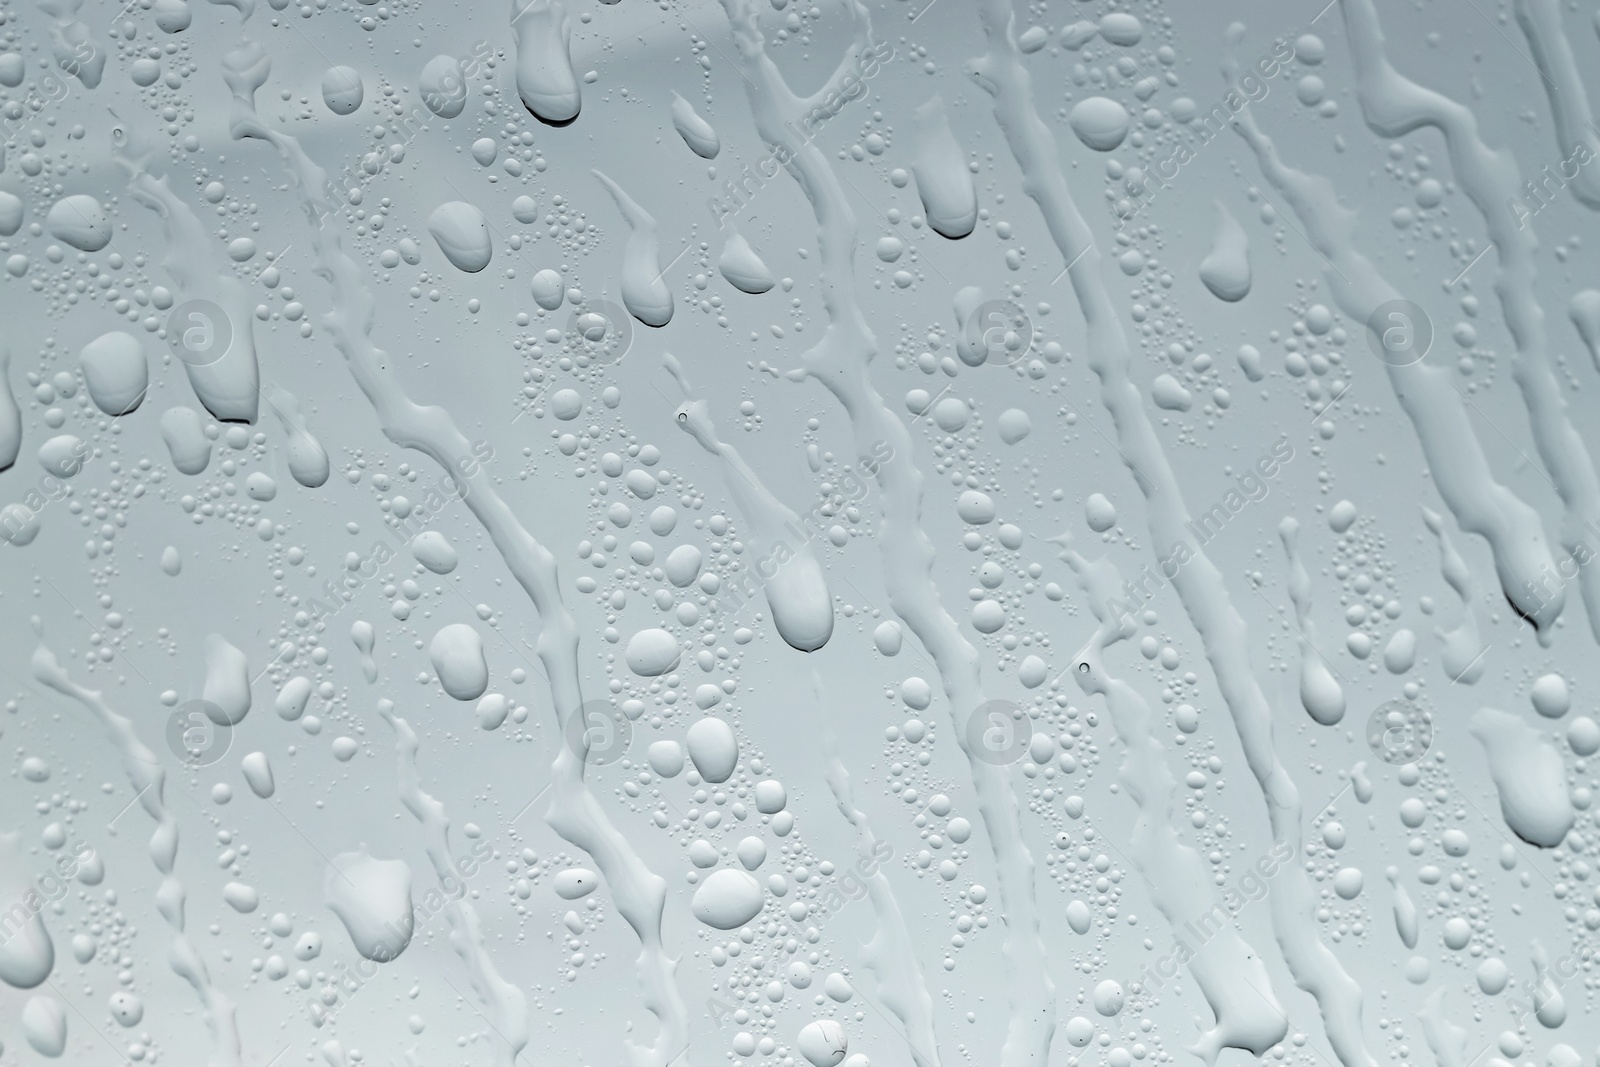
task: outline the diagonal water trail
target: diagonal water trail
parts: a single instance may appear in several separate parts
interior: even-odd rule
[[[1488,648],[1481,639],[1477,616],[1477,598],[1470,569],[1451,541],[1445,529],[1442,516],[1424,506],[1422,510],[1425,525],[1438,542],[1442,577],[1458,597],[1462,608],[1462,616],[1458,626],[1448,631],[1437,625],[1434,632],[1441,644],[1440,655],[1441,665],[1453,683],[1475,684],[1485,668],[1484,655]]]
[[[1177,954],[1186,964],[1217,1020],[1189,1050],[1213,1066],[1223,1047],[1241,1048],[1259,1057],[1287,1036],[1288,1019],[1272,990],[1265,963],[1239,933],[1210,890],[1210,877],[1197,851],[1182,840],[1172,826],[1172,796],[1177,785],[1153,727],[1150,707],[1136,689],[1104,668],[1102,652],[1135,633],[1131,618],[1110,608],[1123,587],[1122,575],[1108,560],[1089,561],[1070,548],[1061,554],[1077,575],[1101,626],[1075,660],[1074,679],[1086,694],[1104,696],[1115,732],[1127,751],[1118,775],[1138,809],[1130,843],[1132,858],[1151,891],[1152,898],[1185,949]],[[1190,953],[1180,931],[1209,930],[1214,923],[1217,931]]]
[[[334,210],[325,172],[308,157],[296,139],[268,128],[256,113],[252,96],[267,77],[258,60],[264,53],[258,44],[248,42],[222,58],[234,95],[231,133],[235,139],[256,138],[273,145],[283,159],[310,220],[319,273],[328,280],[334,307],[321,320],[375,411],[384,435],[401,447],[423,452],[445,469],[537,611],[541,627],[536,649],[550,680],[557,737],[562,736],[566,718],[582,706],[576,623],[560,596],[555,556],[526,529],[486,478],[466,478],[478,467],[470,444],[443,407],[417,405],[387,369],[391,361],[371,340],[375,300],[364,284],[362,267],[343,250],[339,232],[323,222]],[[666,953],[661,936],[666,882],[647,867],[621,832],[616,829],[583,779],[587,753],[563,743],[552,766],[551,803],[545,820],[561,837],[590,855],[612,892],[618,909],[637,935],[642,947],[636,963],[645,1007],[660,1020],[657,1036],[650,1046],[626,1044],[633,1067],[664,1067],[686,1056],[688,1045],[687,1009],[675,983],[677,960]]]
[[[1443,1009],[1444,988],[1438,988],[1425,1000],[1423,1009],[1417,1013],[1422,1024],[1425,1041],[1434,1057],[1437,1067],[1468,1067],[1466,1052],[1467,1031],[1450,1020]]]
[[[1494,287],[1516,350],[1512,370],[1526,406],[1530,426],[1539,454],[1564,505],[1560,534],[1564,546],[1580,564],[1589,561],[1597,547],[1588,538],[1600,534],[1600,477],[1582,438],[1571,421],[1568,406],[1548,357],[1543,312],[1535,297],[1537,240],[1526,218],[1514,212],[1521,179],[1511,153],[1489,149],[1479,134],[1476,117],[1468,107],[1399,75],[1389,63],[1376,10],[1370,0],[1345,0],[1341,5],[1357,77],[1357,93],[1368,127],[1381,136],[1396,138],[1428,125],[1442,133],[1458,183],[1483,217],[1498,258]],[[1579,566],[1578,580],[1593,635],[1600,642],[1600,567]],[[1548,624],[1539,624],[1540,644],[1549,644]],[[1526,3],[1518,3],[1518,14],[1526,26]],[[1579,171],[1585,182],[1597,178],[1593,171]],[[1534,588],[1519,588],[1521,595],[1534,595]]]
[[[1600,154],[1600,137],[1577,62],[1564,28],[1560,0],[1515,0],[1515,16],[1532,51],[1532,59],[1544,82],[1561,160],[1558,167],[1577,200],[1590,209],[1600,210],[1600,172],[1589,166]],[[1576,172],[1568,179],[1565,172],[1569,163],[1576,166]]]
[[[423,789],[417,765],[418,737],[406,719],[395,714],[392,701],[380,700],[378,710],[396,733],[398,791],[402,802],[422,826],[425,850],[446,895],[453,895],[452,882],[462,895],[452,900],[448,913],[452,929],[450,940],[454,949],[468,966],[476,992],[488,1007],[491,1024],[504,1043],[495,1046],[496,1067],[512,1067],[530,1038],[527,1000],[520,988],[503,980],[485,948],[477,913],[465,896],[465,876],[451,854],[449,843],[449,818],[443,804]]]
[[[816,378],[835,396],[849,417],[858,457],[878,456],[887,444],[890,460],[862,460],[882,492],[882,518],[878,541],[890,607],[925,646],[940,673],[959,741],[968,757],[979,811],[991,841],[1006,929],[1004,944],[1010,1017],[1000,1059],[1002,1067],[1045,1067],[1055,1027],[1055,987],[1047,968],[1036,895],[1034,863],[1023,837],[1018,806],[1005,770],[976,758],[967,739],[967,720],[985,701],[979,655],[941,603],[931,572],[935,549],[920,525],[923,479],[913,461],[911,434],[873,386],[869,368],[878,346],[854,293],[857,226],[844,189],[826,158],[799,127],[827,98],[844,99],[843,85],[893,52],[874,42],[866,9],[856,0],[846,0],[855,35],[839,65],[818,92],[804,99],[793,92],[766,52],[752,0],[720,0],[729,21],[756,128],[805,193],[818,223],[822,298],[829,322],[821,342],[803,353],[791,379]]]
[[[190,983],[203,1005],[215,1048],[209,1067],[242,1067],[242,1047],[234,1003],[211,982],[207,967],[185,932],[186,889],[174,874],[179,835],[178,824],[163,798],[166,774],[154,752],[140,738],[131,720],[108,705],[99,690],[90,690],[74,682],[51,649],[44,644],[42,621],[36,616],[31,620],[39,640],[30,665],[35,680],[80,704],[95,716],[116,748],[141,806],[158,824],[149,844],[150,857],[162,878],[156,894],[156,906],[174,933],[169,958],[171,969]]]
[[[1462,529],[1486,538],[1494,558],[1499,584],[1510,606],[1522,616],[1533,620],[1543,640],[1564,606],[1565,592],[1559,585],[1547,599],[1533,584],[1556,572],[1538,513],[1496,480],[1448,371],[1419,360],[1402,365],[1385,360],[1385,367],[1398,400],[1413,424],[1436,488]],[[1340,204],[1330,181],[1286,166],[1246,103],[1231,124],[1253,150],[1265,177],[1284,197],[1300,219],[1308,241],[1331,264],[1327,279],[1335,300],[1348,316],[1377,332],[1372,319],[1385,305],[1403,302],[1401,295],[1377,270],[1374,264],[1355,249],[1351,236],[1356,213]],[[1230,59],[1224,73],[1231,83],[1234,61]]]
[[[1285,517],[1279,525],[1279,534],[1285,550],[1289,568],[1288,589],[1295,612],[1298,644],[1301,659],[1299,689],[1302,704],[1315,721],[1323,725],[1334,725],[1342,719],[1346,708],[1346,698],[1342,688],[1334,677],[1316,644],[1316,635],[1311,611],[1310,578],[1298,549],[1299,522],[1292,517]]]
[[[886,873],[878,862],[880,841],[872,829],[865,813],[855,805],[849,773],[838,753],[836,739],[831,729],[825,729],[824,745],[827,755],[826,778],[841,813],[857,832],[857,851],[863,861],[873,864],[873,873],[864,879],[879,927],[864,951],[867,964],[877,977],[880,997],[904,1024],[908,1044],[916,1067],[942,1067],[933,1020],[933,1003],[916,957],[915,944]],[[813,695],[819,710],[826,706],[820,674],[813,667],[812,676]]]
[[[799,517],[773,494],[735,448],[720,439],[705,400],[696,398],[679,362],[671,353],[663,353],[664,362],[687,399],[675,412],[675,423],[719,461],[728,490],[747,525],[747,558],[759,561],[777,560],[777,566],[771,576],[759,573],[760,563],[752,567],[763,588],[775,629],[786,643],[801,652],[816,652],[830,639],[834,625],[832,598],[823,569],[812,548],[810,534],[802,528]]]
[[[255,424],[259,412],[260,372],[253,334],[254,317],[245,286],[213,256],[211,238],[191,208],[172,191],[169,175],[157,178],[147,169],[152,147],[138,143],[130,126],[119,121],[113,131],[117,159],[127,173],[130,196],[162,217],[167,248],[161,264],[173,280],[181,300],[171,313],[179,321],[168,326],[181,329],[182,364],[195,395],[215,419]],[[220,314],[224,321],[213,321]]]
[[[1153,546],[1189,544],[1185,526],[1190,517],[1176,477],[1146,411],[1142,394],[1129,377],[1130,348],[1100,275],[1100,258],[1090,231],[1067,186],[1053,135],[1040,119],[1032,100],[1031,78],[1021,60],[1010,0],[978,0],[977,9],[989,50],[968,65],[978,82],[994,99],[994,114],[1021,171],[1024,191],[1036,202],[1062,257],[1086,323],[1091,366],[1100,382],[1101,399],[1115,425],[1118,449],[1146,499]],[[1302,819],[1299,791],[1275,750],[1271,708],[1249,665],[1247,625],[1231,601],[1221,573],[1197,544],[1190,562],[1171,579],[1187,614],[1201,638],[1251,770],[1263,793],[1275,846],[1301,852]],[[1320,938],[1313,912],[1316,896],[1302,867],[1289,864],[1272,884],[1269,899],[1276,938],[1297,984],[1315,997],[1332,1047],[1345,1067],[1377,1067],[1361,1033],[1362,990]]]

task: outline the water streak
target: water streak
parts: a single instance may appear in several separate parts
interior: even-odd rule
[[[505,1043],[496,1046],[495,1063],[500,1067],[511,1067],[530,1038],[527,999],[518,987],[503,980],[485,948],[477,912],[465,897],[464,877],[452,857],[449,844],[449,819],[443,804],[423,790],[417,766],[418,740],[408,721],[394,713],[392,701],[379,701],[379,713],[396,733],[397,774],[400,800],[422,826],[425,849],[446,896],[463,895],[452,900],[447,912],[452,928],[451,945],[469,968],[476,993],[489,1009],[489,1021]]]
[[[917,1067],[941,1067],[933,1018],[933,1003],[916,956],[916,940],[907,925],[889,879],[877,861],[880,839],[875,835],[865,813],[855,806],[849,773],[836,752],[836,743],[831,731],[827,733],[825,746],[828,755],[826,777],[841,813],[856,831],[858,855],[875,866],[871,875],[863,879],[878,922],[876,933],[864,948],[864,958],[878,979],[879,996],[904,1025],[910,1051]],[[820,676],[813,669],[812,680],[818,707],[824,706]]]
[[[1311,614],[1310,579],[1298,550],[1299,522],[1287,516],[1280,524],[1279,533],[1287,555],[1290,572],[1288,589],[1295,610],[1297,635],[1301,661],[1299,688],[1302,705],[1315,721],[1322,725],[1334,725],[1342,719],[1346,706],[1345,694],[1316,646],[1316,634]]]
[[[1423,506],[1422,510],[1425,525],[1438,541],[1442,577],[1459,598],[1463,616],[1456,627],[1447,631],[1441,627],[1435,627],[1435,635],[1441,643],[1441,664],[1451,681],[1469,685],[1476,683],[1486,667],[1484,656],[1488,648],[1480,636],[1475,593],[1470,569],[1451,541],[1445,529],[1442,516]]]
[[[206,965],[185,932],[186,889],[174,874],[179,835],[178,823],[164,801],[166,774],[155,753],[142,742],[131,720],[107,705],[100,691],[90,690],[74,682],[51,649],[44,644],[42,623],[36,615],[31,621],[40,641],[32,656],[31,669],[34,679],[86,708],[103,727],[117,751],[139,804],[158,825],[149,843],[150,858],[162,877],[155,896],[157,908],[173,932],[169,961],[172,970],[191,985],[201,1002],[213,1041],[210,1067],[242,1067],[242,1048],[233,1001],[212,984]]]
[[[1561,154],[1559,181],[1566,181],[1579,202],[1592,209],[1600,210],[1600,174],[1590,164],[1600,159],[1600,140],[1579,68],[1564,28],[1559,0],[1515,0],[1515,15],[1532,51],[1532,59],[1541,76],[1550,106],[1558,150]],[[1576,172],[1569,180],[1564,172],[1569,163],[1577,167]]]
[[[1553,573],[1555,566],[1537,512],[1496,480],[1448,370],[1419,360],[1415,362],[1383,361],[1393,389],[1414,427],[1436,487],[1461,528],[1486,538],[1493,554],[1501,588],[1514,610],[1534,621],[1543,641],[1564,605],[1565,591],[1558,588],[1547,600],[1533,591],[1533,582]],[[1324,178],[1294,169],[1283,163],[1272,141],[1261,130],[1247,105],[1232,118],[1232,127],[1253,150],[1264,176],[1282,194],[1301,221],[1306,238],[1328,263],[1327,279],[1335,299],[1346,314],[1379,337],[1372,320],[1383,307],[1404,298],[1352,244],[1355,213],[1339,202],[1333,184]],[[1231,84],[1237,80],[1237,61],[1231,58],[1224,64],[1224,76]]]
[[[802,527],[798,515],[776,498],[733,446],[719,440],[705,400],[695,399],[678,360],[668,352],[663,360],[688,400],[677,409],[675,422],[721,463],[725,482],[749,529],[745,538],[752,561],[772,561],[773,574],[759,574],[776,630],[790,646],[805,652],[814,652],[827,643],[834,626],[832,598],[824,573],[812,549],[808,532]],[[764,569],[761,563],[751,564],[758,572]]]
[[[1357,77],[1358,97],[1369,128],[1385,137],[1399,137],[1423,127],[1435,127],[1444,137],[1457,181],[1481,214],[1498,257],[1494,287],[1515,346],[1512,370],[1526,407],[1529,426],[1540,457],[1564,505],[1560,534],[1564,547],[1581,563],[1587,563],[1598,547],[1589,540],[1600,528],[1600,476],[1572,417],[1548,355],[1543,312],[1535,297],[1537,238],[1509,208],[1518,195],[1519,173],[1511,152],[1491,150],[1480,137],[1476,117],[1468,107],[1399,75],[1388,62],[1375,8],[1370,0],[1343,0],[1343,11]],[[1572,67],[1571,55],[1555,45],[1565,45],[1554,0],[1520,0],[1516,11],[1525,28],[1543,26],[1543,32],[1531,33],[1537,59],[1565,55],[1564,67]],[[1578,581],[1594,637],[1600,642],[1600,568],[1579,566]],[[1591,207],[1600,207],[1600,174],[1586,166],[1573,181],[1576,194],[1581,183],[1590,183]],[[1554,613],[1534,615],[1541,643],[1548,645]],[[1563,125],[1563,109],[1557,110],[1561,138],[1569,144],[1578,134],[1572,117]],[[1534,591],[1524,585],[1510,601],[1520,608]],[[1570,98],[1575,90],[1565,85],[1562,94]],[[1592,119],[1583,124],[1593,139]],[[1582,99],[1581,83],[1575,98]]]
[[[0,472],[13,466],[20,452],[23,435],[21,413],[10,384],[11,353],[8,347],[0,346]]]
[[[621,292],[624,305],[633,316],[648,325],[658,328],[667,325],[673,314],[673,298],[660,269],[656,219],[607,176],[596,169],[593,174],[610,193],[631,232],[625,246],[621,277]]]
[[[256,138],[273,145],[285,162],[311,223],[319,273],[329,284],[334,308],[321,319],[376,413],[385,436],[399,446],[423,452],[451,474],[479,469],[473,448],[443,407],[416,405],[387,369],[392,360],[371,341],[375,299],[364,283],[363,267],[343,249],[340,232],[324,222],[334,209],[325,172],[308,157],[296,139],[265,126],[248,100],[249,108],[236,110],[230,132],[235,139]],[[589,854],[612,891],[618,910],[638,935],[642,948],[636,963],[646,1006],[661,1023],[652,1045],[626,1044],[633,1067],[664,1067],[688,1053],[687,1010],[674,980],[678,960],[666,954],[661,934],[666,882],[645,865],[622,833],[615,828],[584,780],[585,754],[562,744],[552,766],[551,799],[545,818],[561,837]],[[487,478],[474,478],[462,498],[533,603],[541,624],[536,649],[551,682],[554,733],[560,737],[568,717],[582,707],[576,621],[561,598],[554,555],[526,529]],[[223,58],[224,68],[251,61],[249,44]]]
[[[1131,618],[1108,608],[1124,586],[1116,566],[1105,560],[1089,561],[1070,548],[1061,555],[1073,569],[1100,624],[1090,641],[1074,658],[1073,678],[1085,693],[1104,697],[1115,732],[1127,751],[1118,776],[1138,809],[1130,841],[1132,859],[1150,890],[1151,897],[1174,931],[1218,929],[1195,950],[1180,939],[1185,950],[1176,953],[1194,978],[1217,1020],[1188,1050],[1212,1065],[1223,1048],[1240,1048],[1260,1057],[1287,1035],[1288,1019],[1275,994],[1263,960],[1238,932],[1210,890],[1210,875],[1197,852],[1180,838],[1172,824],[1172,798],[1176,785],[1154,727],[1150,707],[1137,690],[1105,669],[1101,653],[1136,632]]]
[[[1178,481],[1130,374],[1131,350],[1100,273],[1101,258],[1090,231],[1067,186],[1055,140],[1033,105],[1031,78],[1020,57],[1011,0],[978,0],[976,7],[989,49],[967,67],[994,100],[994,114],[1021,172],[1023,191],[1036,202],[1063,261],[1087,327],[1089,362],[1100,383],[1101,401],[1113,419],[1118,450],[1146,499],[1152,543],[1159,553],[1192,540],[1185,530],[1190,518]],[[1271,707],[1250,668],[1246,624],[1229,596],[1221,573],[1197,545],[1190,561],[1176,572],[1171,582],[1203,643],[1251,770],[1263,793],[1275,846],[1300,854],[1302,827],[1300,793],[1274,748]],[[1345,1067],[1377,1067],[1361,1036],[1362,990],[1322,940],[1314,917],[1315,897],[1305,870],[1291,864],[1272,882],[1269,899],[1276,938],[1297,984],[1315,997],[1332,1046]]]
[[[941,603],[931,574],[935,548],[920,525],[923,479],[913,461],[911,435],[874,387],[869,372],[878,344],[854,293],[857,223],[842,184],[819,147],[795,134],[802,116],[843,95],[873,41],[869,15],[859,0],[847,0],[852,36],[838,65],[815,93],[803,98],[794,93],[767,53],[752,0],[721,0],[732,30],[738,62],[757,130],[766,144],[787,154],[787,168],[809,200],[818,225],[821,295],[829,323],[821,342],[804,352],[790,379],[815,378],[835,396],[849,417],[857,456],[874,456],[886,444],[893,459],[870,466],[881,492],[882,515],[878,538],[889,605],[929,652],[940,674],[960,744],[968,757],[979,810],[993,847],[1005,928],[1006,985],[1011,1011],[999,1059],[1002,1067],[1044,1066],[1055,1029],[1054,983],[1047,970],[1036,897],[1033,859],[1023,837],[1017,803],[1005,771],[974,757],[965,736],[968,719],[985,701],[979,654]]]
[[[198,302],[193,313],[203,317],[203,324],[191,316],[169,325],[169,329],[200,329],[200,350],[181,361],[197,398],[218,421],[256,422],[260,392],[260,377],[252,325],[254,317],[248,292],[230,269],[221,265],[212,253],[211,238],[191,208],[172,191],[168,175],[156,179],[146,167],[151,151],[142,145],[128,124],[119,124],[113,131],[117,159],[127,172],[130,195],[162,217],[168,246],[161,264],[176,284],[179,298],[178,311],[191,302]],[[210,351],[226,327],[230,344],[220,355]]]

